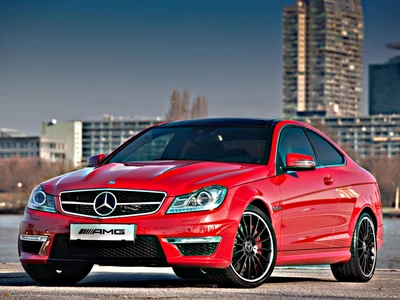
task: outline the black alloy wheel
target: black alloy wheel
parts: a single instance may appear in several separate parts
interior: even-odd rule
[[[276,238],[269,218],[258,208],[250,205],[243,214],[241,218],[237,232],[233,251],[232,262],[229,268],[225,269],[207,269],[207,273],[211,279],[218,283],[220,286],[249,288],[250,287],[256,287],[264,283],[270,276],[276,263]]]
[[[355,227],[350,252],[351,250],[351,258],[348,262],[331,265],[331,269],[334,276],[338,281],[351,282],[367,282],[372,278],[375,271],[377,256],[376,232],[374,223],[371,217],[368,213],[363,213],[359,218]]]
[[[359,263],[360,268],[364,276],[369,277],[373,271],[375,266],[376,250],[376,244],[374,226],[370,219],[368,217],[364,217],[361,221],[359,231],[357,243],[357,252]]]

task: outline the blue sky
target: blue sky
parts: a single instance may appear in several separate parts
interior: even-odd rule
[[[0,127],[16,128],[29,134],[40,134],[41,122],[55,118],[61,121],[98,117],[108,113],[115,116],[164,117],[172,90],[187,88],[192,96],[203,95],[208,99],[210,116],[281,117],[282,71],[282,13],[284,5],[293,4],[295,0],[268,1],[206,0],[87,1],[83,0],[39,0],[35,1],[1,0],[0,5]],[[365,19],[364,92],[364,113],[367,113],[367,64],[384,62],[397,51],[385,49],[386,42],[400,42],[398,13],[400,9],[400,1],[388,0],[369,0],[363,2]]]

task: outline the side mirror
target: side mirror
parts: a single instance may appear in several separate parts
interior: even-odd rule
[[[87,167],[94,167],[98,165],[105,156],[105,154],[99,154],[89,157],[88,161],[87,162]]]
[[[313,157],[308,155],[301,154],[295,153],[290,153],[286,155],[286,167],[283,167],[284,170],[300,171],[305,170],[314,170],[315,168],[315,162]]]

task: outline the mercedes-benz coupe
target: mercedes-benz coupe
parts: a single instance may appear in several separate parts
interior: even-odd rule
[[[329,264],[336,280],[366,282],[372,278],[377,263],[377,252],[383,242],[382,210],[378,185],[374,177],[358,165],[326,135],[306,124],[290,120],[216,118],[175,121],[158,124],[137,134],[108,155],[100,154],[89,158],[85,168],[43,182],[32,191],[20,228],[18,244],[21,264],[31,278],[42,285],[71,285],[83,279],[91,270],[93,265],[172,267],[176,274],[183,278],[208,278],[220,286],[255,287],[267,281],[275,266],[296,265]]]

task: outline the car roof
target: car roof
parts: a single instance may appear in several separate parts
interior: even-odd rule
[[[205,118],[201,119],[195,119],[174,121],[161,124],[159,127],[170,127],[193,126],[210,126],[217,125],[245,127],[267,127],[281,120],[276,119],[251,118]]]

